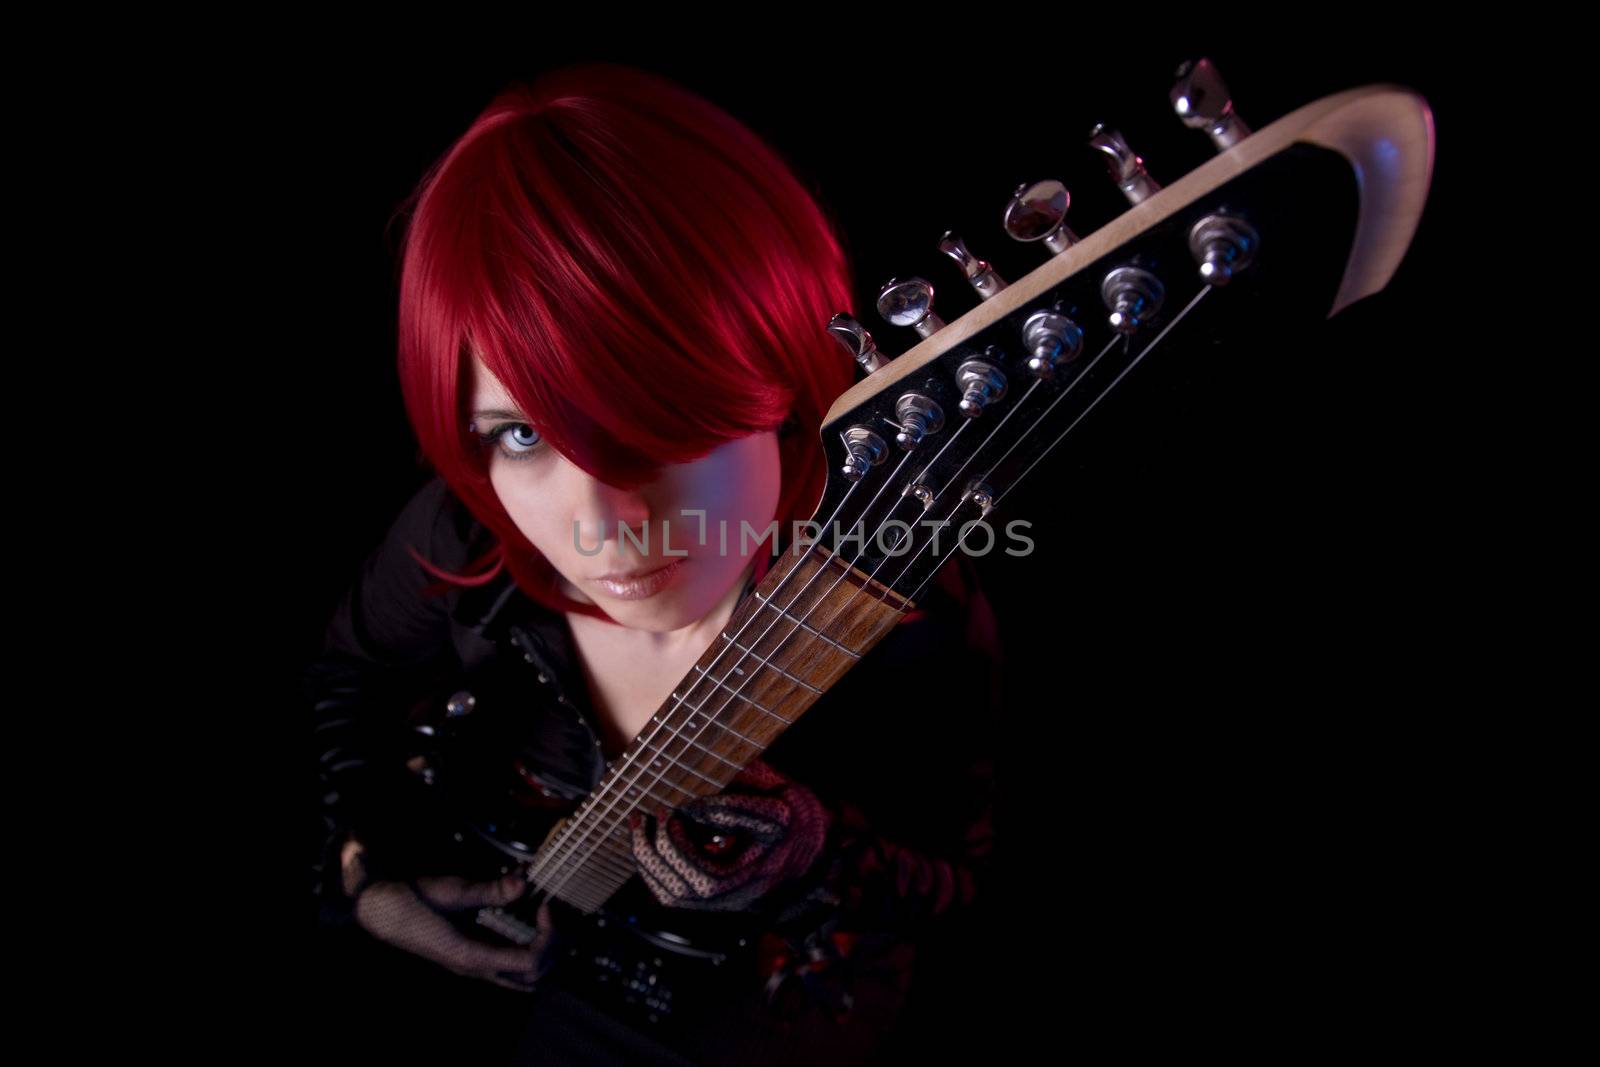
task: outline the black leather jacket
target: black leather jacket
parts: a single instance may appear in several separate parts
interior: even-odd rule
[[[920,936],[980,907],[991,855],[994,745],[1001,705],[999,653],[993,619],[967,559],[958,555],[924,594],[922,602],[764,754],[769,765],[815,791],[834,817],[828,845],[838,890],[850,900],[852,925]],[[540,773],[587,792],[606,770],[599,733],[565,617],[525,597],[504,572],[483,586],[465,589],[437,581],[415,562],[407,546],[443,569],[458,574],[493,546],[492,537],[436,476],[416,493],[360,568],[328,623],[323,650],[303,671],[321,792],[322,834],[311,880],[323,927],[350,924],[349,904],[338,888],[338,850],[348,833],[362,840],[380,872],[385,850],[373,843],[405,834],[388,785],[398,772],[391,744],[398,716],[440,677],[472,675],[503,656],[534,656],[542,696],[533,708],[545,761]]]

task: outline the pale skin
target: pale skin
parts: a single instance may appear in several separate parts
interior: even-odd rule
[[[770,551],[770,542],[740,544],[741,522],[764,531],[775,515],[781,475],[776,431],[769,431],[730,441],[692,462],[667,466],[653,483],[627,490],[605,484],[542,442],[513,399],[482,363],[474,360],[469,409],[477,434],[500,433],[489,456],[489,479],[512,521],[564,580],[564,593],[576,602],[598,604],[616,623],[570,612],[566,616],[610,752],[617,752],[638,733],[729,620],[759,551]],[[685,560],[674,583],[644,599],[623,599],[595,579],[605,574],[658,566],[678,557]],[[725,555],[717,533],[723,522],[730,531]],[[705,544],[700,544],[701,510],[704,514]],[[634,533],[631,539],[621,535],[623,524]]]
[[[626,490],[605,484],[539,440],[535,426],[482,364],[474,359],[469,408],[477,434],[500,434],[488,454],[490,482],[507,514],[563,580],[563,593],[574,601],[598,605],[615,623],[569,612],[566,617],[601,727],[608,758],[623,749],[649,720],[731,617],[759,552],[772,550],[770,541],[740,540],[741,523],[764,532],[775,515],[781,477],[777,432],[769,431],[730,441],[692,462],[667,466],[650,484]],[[436,962],[458,974],[485,979],[506,988],[528,992],[550,963],[544,958],[552,935],[548,901],[538,909],[539,936],[530,947],[493,947],[462,936],[437,912],[511,903],[523,895],[528,885],[517,872],[491,883],[470,883],[454,875],[416,879],[427,904],[404,882],[374,882],[356,897],[355,919],[373,936]],[[628,600],[596,579],[615,572],[643,570],[682,558],[676,579],[652,596]],[[346,892],[353,895],[361,886],[362,845],[351,839],[340,852]],[[729,531],[726,555],[717,532],[723,522]]]

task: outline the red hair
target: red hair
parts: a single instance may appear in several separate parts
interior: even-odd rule
[[[793,521],[809,518],[823,492],[824,456],[815,434],[830,403],[851,384],[854,366],[823,329],[830,315],[850,305],[850,271],[831,219],[775,151],[720,108],[658,75],[607,62],[564,67],[504,89],[427,173],[410,199],[400,282],[398,368],[406,410],[426,461],[499,540],[495,550],[469,567],[490,566],[484,573],[452,575],[417,557],[437,577],[456,584],[480,584],[505,566],[526,594],[551,608],[609,618],[598,608],[562,596],[554,570],[509,519],[488,479],[488,453],[468,427],[471,359],[475,354],[512,396],[548,443],[578,466],[608,484],[629,488],[653,479],[663,464],[688,462],[733,439],[777,428],[790,416],[799,431],[780,436],[782,479],[777,510],[782,545]],[[756,565],[762,574],[771,549],[764,544]]]

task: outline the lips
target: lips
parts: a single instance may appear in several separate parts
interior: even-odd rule
[[[687,559],[679,558],[664,563],[624,572],[619,572],[593,579],[594,584],[615,598],[629,600],[643,599],[655,595],[672,584],[683,570]]]
[[[678,560],[669,560],[651,564],[643,567],[627,571],[617,571],[598,576],[593,580],[602,581],[627,581],[640,578],[671,565]]]

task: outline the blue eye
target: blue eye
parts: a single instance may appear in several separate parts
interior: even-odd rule
[[[542,444],[542,437],[533,427],[524,423],[505,423],[485,433],[477,434],[485,447],[498,446],[498,450],[509,458],[516,460],[525,458],[539,451]]]

